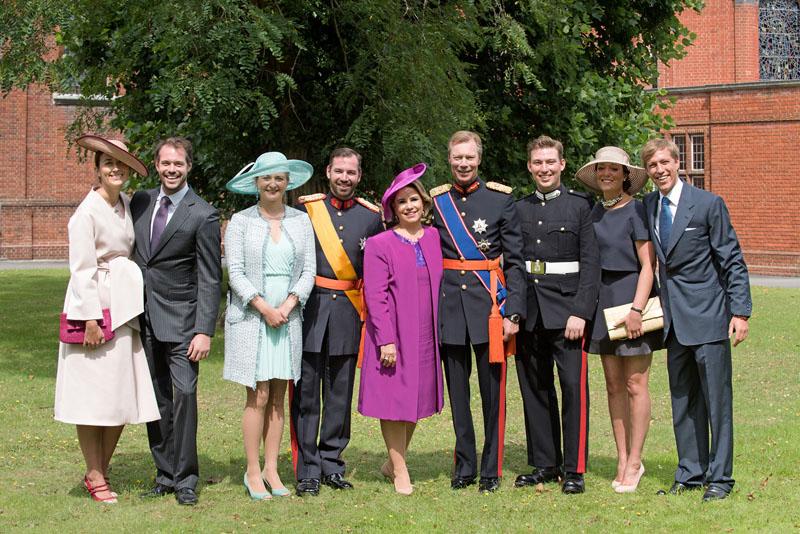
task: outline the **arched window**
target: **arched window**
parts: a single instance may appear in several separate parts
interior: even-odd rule
[[[759,0],[759,38],[760,60],[760,79],[765,80],[781,80],[800,79],[800,0]]]

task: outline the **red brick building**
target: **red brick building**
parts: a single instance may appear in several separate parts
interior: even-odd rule
[[[682,149],[683,175],[690,181],[725,197],[752,273],[800,276],[800,216],[794,202],[800,198],[800,181],[791,176],[790,158],[794,158],[796,142],[800,137],[800,6],[797,0],[708,0],[702,13],[685,12],[681,20],[698,36],[686,57],[661,68],[658,85],[677,101],[670,113],[676,126],[669,132]],[[95,179],[90,164],[79,165],[75,151],[68,152],[63,133],[76,111],[69,102],[34,87],[25,92],[15,92],[0,102],[0,259],[66,258],[66,222]]]
[[[800,276],[800,216],[794,202],[800,197],[800,181],[793,176],[793,165],[800,136],[800,5],[797,0],[707,0],[702,13],[685,12],[681,21],[698,36],[685,58],[660,69],[659,86],[677,101],[668,113],[676,123],[670,133],[681,149],[683,175],[690,181],[722,196],[727,203],[752,273]]]

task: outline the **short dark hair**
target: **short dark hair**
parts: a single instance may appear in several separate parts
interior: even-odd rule
[[[530,160],[531,154],[534,150],[550,148],[554,148],[557,150],[559,159],[563,159],[563,144],[559,141],[552,138],[546,135],[540,135],[540,136],[530,141],[527,146],[527,152],[528,160]]]
[[[347,147],[338,147],[331,152],[328,165],[332,165],[334,158],[341,157],[347,158],[350,157],[356,157],[358,164],[358,170],[361,171],[362,156],[355,150],[351,148]]]
[[[187,139],[183,137],[179,137],[175,136],[160,140],[155,146],[153,154],[155,162],[158,163],[160,155],[160,150],[165,146],[171,146],[176,149],[181,148],[184,150],[186,156],[187,164],[191,166],[193,159],[193,152],[192,143]]]

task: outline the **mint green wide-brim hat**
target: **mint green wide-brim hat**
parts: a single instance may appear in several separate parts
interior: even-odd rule
[[[255,181],[256,177],[281,173],[288,173],[289,178],[287,190],[295,189],[308,181],[313,173],[313,168],[309,163],[299,160],[288,160],[281,152],[268,152],[259,156],[255,161],[244,166],[226,185],[226,189],[235,193],[253,195],[257,195]]]

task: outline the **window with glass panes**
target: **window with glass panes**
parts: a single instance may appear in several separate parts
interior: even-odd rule
[[[671,138],[678,148],[679,154],[679,174],[682,179],[698,188],[705,189],[705,135],[701,133],[671,132]]]

